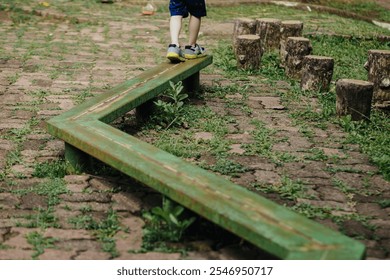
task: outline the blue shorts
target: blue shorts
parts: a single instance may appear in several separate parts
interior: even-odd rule
[[[200,18],[206,16],[206,7],[205,0],[170,0],[169,7],[171,17],[172,16],[180,15],[184,18],[188,17],[189,14],[198,18]]]

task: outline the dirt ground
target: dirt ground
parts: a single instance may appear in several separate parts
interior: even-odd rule
[[[0,183],[0,259],[32,259],[39,246],[28,238],[37,233],[46,240],[54,240],[39,254],[38,259],[257,259],[272,257],[248,244],[243,245],[239,239],[203,221],[197,222],[206,224],[197,236],[183,244],[175,244],[179,249],[174,252],[141,252],[144,223],[141,212],[161,203],[161,196],[156,191],[137,184],[128,178],[96,174],[67,175],[64,179],[67,192],[59,194],[59,202],[52,204],[45,195],[30,190],[38,189],[48,179],[33,177],[34,164],[59,160],[64,157],[64,142],[50,136],[46,131],[45,121],[74,107],[82,98],[97,94],[134,76],[156,64],[154,56],[165,56],[165,45],[160,36],[169,36],[165,17],[129,17],[109,15],[103,8],[99,18],[107,21],[109,32],[101,25],[71,25],[67,17],[56,12],[50,17],[19,29],[13,26],[10,13],[0,11],[0,42],[4,54],[14,53],[14,57],[0,56],[0,168],[4,171]],[[194,102],[194,106],[207,106],[222,116],[228,115],[235,119],[227,135],[232,141],[230,158],[246,167],[247,171],[231,179],[236,183],[279,203],[291,206],[292,202],[272,193],[265,193],[253,188],[254,184],[279,186],[285,176],[303,182],[311,197],[296,202],[318,208],[329,207],[333,216],[357,218],[345,219],[339,224],[330,219],[316,219],[321,223],[364,243],[367,249],[366,259],[390,259],[390,207],[382,208],[377,201],[390,198],[390,183],[384,179],[357,146],[344,143],[346,136],[335,124],[326,130],[312,127],[313,135],[309,140],[289,115],[291,111],[298,110],[302,104],[290,104],[287,109],[273,89],[251,77],[248,82],[248,100],[241,101],[253,112],[250,116],[240,108],[226,108],[226,101],[205,94],[204,100]],[[277,165],[264,158],[245,155],[245,145],[254,141],[250,134],[257,128],[250,121],[254,119],[267,123],[266,128],[278,131],[274,136],[281,140],[272,148],[274,152],[285,152],[300,158],[309,158],[313,150],[320,150],[329,158],[337,157],[338,161],[319,161],[308,159],[303,162],[293,162]],[[120,228],[113,237],[117,255],[103,248],[101,241],[93,230],[77,227],[74,221],[87,214],[97,221],[106,219],[110,209],[117,211]],[[233,23],[214,23],[212,29],[203,29],[203,40],[216,45],[219,39],[230,37]],[[231,85],[231,81],[220,75],[201,73],[201,81],[204,86]],[[335,180],[354,189],[356,194],[352,197],[334,184]],[[195,135],[201,140],[207,141],[213,135],[199,130]],[[80,21],[93,21],[97,16],[83,11]],[[199,160],[211,164],[216,160],[205,153]],[[278,85],[280,91],[288,91],[290,86],[281,80]],[[232,100],[242,99],[242,94],[238,93],[227,97]],[[150,137],[135,134],[142,139],[150,141]],[[180,254],[180,248],[185,246],[187,254]],[[390,8],[388,1],[382,0],[381,4]],[[143,43],[134,46],[134,38]],[[52,42],[49,49],[44,42]]]

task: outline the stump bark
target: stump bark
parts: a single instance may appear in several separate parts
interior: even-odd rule
[[[279,49],[280,40],[280,36],[281,22],[279,19],[267,18],[259,18],[261,19],[257,19],[256,29],[256,33],[260,36],[262,48],[263,48],[263,52],[266,52]]]
[[[368,72],[368,80],[373,83],[374,87],[373,103],[379,107],[383,107],[390,108],[390,50],[368,50],[368,60],[365,65]]]
[[[235,51],[235,55],[237,62],[237,68],[246,70],[249,69],[255,70],[260,68],[261,57],[262,55],[262,50],[260,38],[258,35],[241,35],[238,36],[234,47]]]
[[[302,64],[301,81],[300,86],[302,90],[326,91],[329,89],[333,74],[334,62],[333,58],[329,57],[312,55],[309,55],[304,57]]]
[[[287,20],[289,21],[282,21],[281,23],[280,36],[280,44],[279,51],[281,63],[281,66],[284,66],[287,54],[285,49],[286,49],[287,38],[290,37],[298,37],[302,36],[303,24],[301,21],[291,20]]]
[[[256,20],[247,18],[240,18],[235,20],[233,32],[233,42],[235,42],[238,36],[243,35],[255,35],[256,33],[256,24],[257,24]]]
[[[368,120],[370,117],[372,97],[373,97],[373,83],[365,81],[349,79],[341,79],[336,84],[336,112],[339,117],[349,115],[351,116],[351,120],[355,121],[362,120]]]
[[[286,50],[287,54],[285,63],[286,63],[285,67],[286,75],[294,79],[300,79],[301,77],[302,64],[304,57],[311,54],[312,48],[311,44],[309,39],[302,37],[288,37],[287,39]]]

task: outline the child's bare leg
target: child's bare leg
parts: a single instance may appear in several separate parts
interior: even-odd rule
[[[190,15],[189,24],[189,45],[194,46],[195,46],[196,42],[197,42],[198,36],[200,30],[201,22],[201,18],[198,18],[194,16]]]
[[[170,16],[170,28],[171,44],[175,44],[175,45],[179,46],[179,35],[181,30],[182,24],[182,16],[180,15]]]

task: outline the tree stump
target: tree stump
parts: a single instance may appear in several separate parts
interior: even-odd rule
[[[368,72],[368,80],[374,84],[374,88],[373,103],[379,107],[383,107],[390,108],[390,50],[368,50],[368,60],[365,65]]]
[[[302,64],[301,81],[300,86],[302,90],[326,91],[329,89],[333,74],[334,62],[333,58],[329,57],[319,56],[313,55],[309,55],[304,57]]]
[[[256,33],[256,24],[257,24],[256,20],[247,18],[240,18],[235,20],[233,32],[233,42],[235,42],[237,37],[237,36],[244,35],[255,35]]]
[[[261,57],[262,55],[262,50],[260,38],[258,35],[241,35],[238,36],[234,47],[235,51],[235,55],[237,62],[237,68],[246,70],[251,69],[255,70],[260,68]]]
[[[291,20],[287,20],[289,21],[282,21],[281,23],[280,36],[280,46],[279,50],[281,63],[281,66],[284,66],[287,54],[285,49],[286,47],[287,38],[290,37],[298,37],[302,36],[303,24],[301,21]]]
[[[256,33],[260,36],[262,48],[263,48],[263,52],[275,50],[279,50],[280,41],[280,37],[281,21],[277,19],[269,18],[259,18],[261,19],[257,19],[256,29]]]
[[[373,83],[365,81],[349,79],[341,79],[336,84],[336,112],[339,117],[349,115],[351,116],[351,120],[355,121],[362,120],[368,120],[370,117],[372,97],[373,97]]]
[[[311,54],[312,48],[311,44],[309,39],[302,37],[287,37],[286,52],[287,52],[285,64],[286,75],[292,78],[296,79],[300,79],[301,77],[302,62],[304,57]]]

